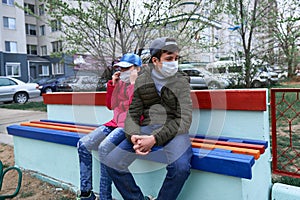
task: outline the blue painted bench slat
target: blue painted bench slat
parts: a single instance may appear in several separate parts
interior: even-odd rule
[[[72,146],[76,147],[78,141],[80,137],[84,136],[84,134],[71,132],[55,130],[43,128],[38,128],[26,126],[14,125],[12,125],[7,127],[8,134],[16,136],[22,137],[50,142],[60,144]]]
[[[199,149],[193,148],[193,155],[191,163],[194,169],[216,173],[232,176],[249,179],[253,178],[252,177],[252,173],[251,168],[254,164],[255,160],[253,156],[240,154],[231,153],[226,151],[215,149],[216,150],[211,150]]]
[[[252,179],[252,174],[251,167],[254,165],[255,161],[253,156],[240,154],[231,153],[231,151],[218,149],[211,150],[199,149],[193,148],[193,155],[191,164],[193,169],[216,173],[248,179]],[[28,126],[12,125],[7,127],[7,132],[11,135],[33,139],[76,147],[78,141],[84,134],[72,132],[42,128],[30,127]],[[47,120],[49,122],[57,122],[59,121]],[[67,124],[73,124],[68,122],[63,122]],[[83,125],[88,125],[86,124],[80,124]]]
[[[59,123],[64,124],[75,125],[84,126],[99,127],[99,125],[95,124],[80,123],[77,123],[64,121],[50,120],[43,119],[39,121],[44,122]]]
[[[239,138],[235,138],[220,136],[210,136],[198,134],[195,134],[190,136],[193,137],[203,139],[207,139],[223,141],[234,142],[245,143],[259,145],[264,145],[265,149],[269,148],[268,147],[268,143],[267,141],[259,140],[249,139]]]

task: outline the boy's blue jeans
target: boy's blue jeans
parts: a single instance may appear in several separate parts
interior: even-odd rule
[[[92,191],[92,157],[91,150],[99,150],[100,148],[105,149],[110,152],[115,146],[125,139],[125,135],[123,129],[124,128],[115,128],[107,127],[102,125],[87,135],[81,138],[78,143],[78,150],[80,166],[80,191],[85,192]],[[111,187],[112,181],[106,170],[105,165],[101,164],[100,189],[99,191],[100,195],[100,200],[112,200],[111,191]]]
[[[158,194],[157,200],[175,200],[178,196],[182,188],[190,173],[190,163],[192,155],[191,143],[188,134],[179,134],[164,146],[158,150],[150,153],[149,157],[153,156],[157,156],[164,160],[163,162],[167,164],[167,173],[162,186]],[[109,154],[100,156],[101,160],[107,167],[107,171],[109,174],[118,190],[124,199],[137,200],[143,200],[144,196],[141,190],[137,185],[132,175],[128,170],[128,166],[139,156],[135,154],[132,143],[125,139],[117,146],[119,147],[113,149]],[[141,132],[147,134],[150,129],[157,129],[153,126],[141,127]]]

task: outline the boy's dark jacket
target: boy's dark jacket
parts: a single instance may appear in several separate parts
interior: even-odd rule
[[[161,88],[161,96],[158,94],[153,80],[151,77],[151,73],[152,67],[149,66],[144,68],[143,72],[137,79],[135,83],[135,87],[133,99],[128,111],[125,123],[125,129],[126,137],[130,140],[131,135],[140,135],[140,126],[144,126],[152,124],[163,124],[162,128],[156,130],[151,134],[155,136],[156,142],[155,146],[162,146],[172,139],[178,134],[187,134],[189,130],[192,120],[192,105],[190,91],[189,78],[180,72],[177,72],[174,77],[170,78],[166,84]],[[143,122],[139,121],[141,116],[143,116]]]

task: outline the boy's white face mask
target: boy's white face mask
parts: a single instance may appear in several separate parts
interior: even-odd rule
[[[173,61],[169,62],[162,62],[162,68],[159,69],[161,73],[164,77],[170,77],[175,75],[178,70],[178,61]]]

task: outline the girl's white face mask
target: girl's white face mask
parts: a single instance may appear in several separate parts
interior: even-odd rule
[[[165,77],[170,77],[175,75],[178,70],[178,61],[173,61],[169,62],[162,62],[162,68],[160,70],[161,74]]]
[[[122,81],[126,83],[130,83],[130,80],[131,70],[128,70],[120,73],[120,77],[119,77],[121,81]]]

